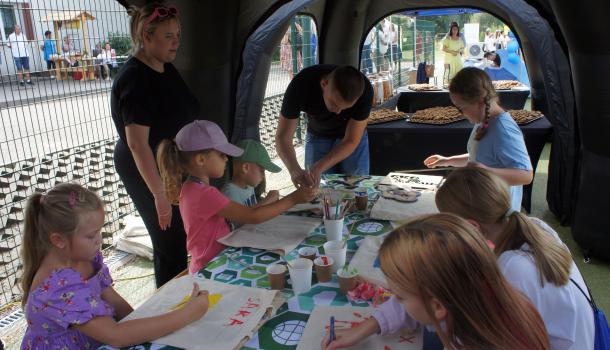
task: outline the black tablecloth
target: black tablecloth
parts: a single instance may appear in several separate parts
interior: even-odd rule
[[[402,120],[368,126],[370,161],[370,173],[374,175],[384,175],[395,170],[424,168],[423,161],[428,155],[439,154],[447,156],[467,153],[466,146],[469,134],[473,126],[465,120],[445,125],[433,125],[410,123]],[[526,146],[535,172],[542,149],[552,133],[552,126],[546,118],[542,118],[527,125],[520,126],[525,138]],[[524,187],[523,204],[529,213],[531,207],[531,184]]]
[[[437,107],[452,106],[448,90],[443,90],[441,91],[413,91],[401,92],[396,106],[399,111],[411,113],[424,109],[432,107]],[[529,90],[497,90],[499,97],[501,106],[506,109],[523,109],[530,92]]]

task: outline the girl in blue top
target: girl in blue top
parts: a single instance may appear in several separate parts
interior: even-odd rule
[[[510,185],[511,205],[513,210],[520,211],[523,190],[522,186],[530,183],[533,178],[533,170],[521,130],[511,116],[498,103],[498,96],[487,74],[478,68],[469,67],[463,69],[454,77],[449,86],[450,96],[453,103],[470,122],[475,124],[469,138],[467,146],[468,153],[447,157],[440,155],[432,155],[424,160],[424,164],[430,168],[441,166],[461,167],[466,166],[478,166],[489,170],[499,176]]]

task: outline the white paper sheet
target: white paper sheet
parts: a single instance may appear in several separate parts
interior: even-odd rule
[[[335,317],[335,330],[352,328],[363,322],[371,316],[375,309],[372,307],[355,307],[347,306],[343,307],[325,306],[316,306],[310,316],[303,334],[296,350],[316,350],[320,349],[321,342],[329,326],[330,315]],[[385,336],[373,335],[369,337],[362,342],[349,349],[362,350],[385,350],[390,349],[413,350],[419,350],[423,348],[423,340],[421,329],[415,330],[406,330],[398,334]]]
[[[387,280],[381,269],[378,267],[374,267],[374,262],[378,255],[379,249],[385,236],[378,237],[376,236],[366,236],[362,241],[357,251],[351,260],[349,266],[350,269],[355,268],[358,270],[360,277],[366,281],[382,287],[388,290],[388,285]]]
[[[216,295],[216,304],[199,320],[175,332],[154,341],[156,343],[197,350],[231,350],[237,347],[245,337],[250,337],[260,321],[271,308],[272,303],[277,291],[225,284],[193,276],[184,276],[167,283],[148,300],[121,321],[122,322],[129,320],[160,315],[169,311],[185,300],[185,296],[190,295],[194,281],[198,283],[201,290],[208,290],[211,295]]]
[[[248,224],[242,226],[228,235],[218,240],[221,244],[234,247],[248,247],[269,250],[280,251],[286,254],[291,251],[307,237],[310,232],[311,232],[323,222],[318,218],[311,218],[293,215],[281,215],[263,223],[254,225]]]
[[[427,191],[423,191],[416,202],[408,203],[380,197],[371,209],[370,217],[374,219],[397,221],[405,221],[420,215],[439,213],[435,203],[435,192]]]

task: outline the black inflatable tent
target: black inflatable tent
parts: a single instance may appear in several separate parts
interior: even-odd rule
[[[551,210],[564,224],[570,224],[575,238],[585,251],[605,259],[610,259],[610,216],[605,213],[610,207],[610,143],[606,135],[610,130],[610,44],[607,35],[610,25],[606,18],[610,10],[610,2],[603,1],[515,0],[301,0],[285,1],[257,0],[209,1],[180,0],[171,2],[181,8],[183,37],[181,51],[175,63],[202,104],[205,118],[219,122],[232,136],[232,140],[259,137],[258,122],[272,55],[289,23],[290,18],[297,13],[310,14],[316,22],[319,33],[319,62],[359,65],[360,49],[365,35],[374,24],[387,15],[405,10],[451,7],[471,7],[493,14],[509,25],[520,41],[530,76],[533,108],[543,111],[550,118],[554,129],[548,181],[547,199]],[[125,6],[143,2],[119,0]]]

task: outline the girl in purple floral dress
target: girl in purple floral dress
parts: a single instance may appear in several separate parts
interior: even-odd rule
[[[207,291],[200,291],[195,284],[190,300],[181,308],[159,316],[116,323],[132,311],[131,307],[112,287],[112,280],[108,268],[103,261],[100,249],[102,241],[101,229],[104,224],[103,204],[97,195],[76,184],[61,184],[44,194],[36,193],[29,198],[26,208],[22,256],[24,271],[22,279],[23,301],[28,326],[21,349],[94,349],[104,343],[118,348],[156,339],[181,328],[203,316],[207,310],[208,304]]]

